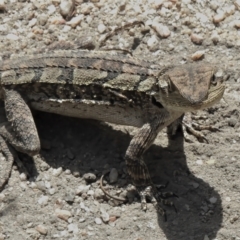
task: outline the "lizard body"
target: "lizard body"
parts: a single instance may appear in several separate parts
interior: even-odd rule
[[[132,139],[126,152],[125,159],[129,175],[139,191],[143,207],[146,208],[146,196],[153,196],[158,202],[165,203],[152,183],[147,167],[142,159],[143,154],[153,142],[160,130],[169,125],[181,117],[184,113],[209,107],[219,101],[223,95],[224,91],[223,74],[216,67],[209,64],[192,64],[180,66],[170,66],[166,67],[120,54],[94,51],[62,51],[45,54],[39,54],[21,57],[0,62],[0,98],[4,100],[8,122],[0,127],[0,143],[5,141],[17,150],[33,156],[40,151],[40,142],[30,109],[34,109],[74,117],[93,119],[117,124],[134,126],[140,129]]]

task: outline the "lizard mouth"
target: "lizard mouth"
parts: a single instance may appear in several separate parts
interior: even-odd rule
[[[207,98],[201,103],[202,107],[200,109],[206,108],[210,107],[219,101],[223,96],[225,89],[225,84],[220,82],[215,86],[211,86],[209,89]]]

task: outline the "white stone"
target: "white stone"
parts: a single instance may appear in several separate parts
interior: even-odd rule
[[[101,24],[98,25],[98,32],[100,33],[104,33],[106,30],[106,26],[105,25],[101,23]]]
[[[30,20],[28,26],[31,27],[35,26],[37,22],[37,20],[38,19],[34,18]]]
[[[19,37],[17,35],[13,34],[9,33],[11,34],[7,34],[6,38],[9,40],[14,40],[15,41],[19,39]]]
[[[61,174],[63,170],[62,167],[60,167],[56,169],[53,169],[52,173],[54,177],[55,175],[56,177],[60,175]]]
[[[151,50],[158,44],[158,40],[156,36],[154,35],[152,36],[150,36],[152,37],[148,39],[147,44],[150,50]]]
[[[230,197],[226,197],[225,199],[228,203],[229,201],[230,203],[231,199]]]
[[[49,198],[50,197],[42,195],[38,200],[38,203],[43,206],[47,205]]]
[[[198,165],[202,165],[203,163],[204,162],[200,159],[201,160],[197,160],[196,162]]]
[[[83,193],[87,193],[90,188],[90,185],[82,185],[78,186],[78,187],[75,192],[77,195],[82,195]]]
[[[56,7],[53,5],[51,5],[47,7],[48,9],[48,14],[51,15],[56,11]]]
[[[78,25],[79,25],[80,22],[84,19],[84,15],[80,14],[82,15],[79,15],[73,18],[68,22],[66,22],[66,24],[72,26],[70,27],[74,28]]]
[[[50,188],[48,191],[50,195],[52,195],[56,192],[55,188]]]
[[[57,217],[66,221],[72,216],[71,212],[67,210],[57,209],[56,208],[55,213],[57,216]]]
[[[48,230],[45,226],[40,224],[41,225],[36,226],[36,228],[35,228],[39,233],[43,235],[47,235]]]
[[[45,181],[45,186],[47,189],[51,188],[51,183],[49,181]]]
[[[74,224],[72,223],[68,225],[68,232],[71,233],[77,234],[79,230],[77,224]]]
[[[216,25],[217,24],[224,20],[225,18],[225,14],[226,13],[222,12],[218,14],[213,17],[213,21]]]
[[[27,179],[27,177],[25,173],[21,173],[20,176],[19,176],[21,181],[26,181]]]
[[[96,219],[95,217],[95,223],[99,225],[102,224],[102,220],[101,219],[97,217]]]

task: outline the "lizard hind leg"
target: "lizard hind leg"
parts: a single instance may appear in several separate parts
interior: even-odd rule
[[[13,89],[4,88],[4,97],[5,109],[6,115],[8,122],[4,124],[0,127],[0,135],[11,145],[18,151],[28,154],[29,156],[33,156],[37,154],[40,150],[40,142],[35,124],[33,119],[32,114],[27,104],[20,94],[20,93]]]
[[[176,135],[177,129],[181,128],[185,141],[190,143],[194,142],[192,135],[196,137],[197,138],[199,142],[204,142],[208,143],[208,141],[205,137],[204,134],[200,131],[204,130],[215,131],[219,131],[219,129],[213,126],[209,125],[197,124],[199,123],[195,122],[196,120],[205,119],[204,117],[200,117],[195,115],[191,113],[186,113],[180,117],[173,122],[168,126],[168,133],[169,137]]]

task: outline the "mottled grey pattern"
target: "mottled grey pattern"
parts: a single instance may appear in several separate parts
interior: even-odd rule
[[[40,151],[40,144],[37,131],[29,107],[37,110],[55,113],[73,117],[88,118],[119,124],[135,126],[140,128],[130,143],[125,156],[128,172],[133,182],[138,188],[144,210],[146,206],[146,197],[155,198],[160,212],[165,213],[158,204],[172,204],[162,199],[163,195],[158,192],[152,182],[146,166],[142,158],[143,153],[150,147],[160,130],[167,126],[187,112],[208,107],[221,99],[224,91],[224,85],[221,78],[213,82],[215,68],[209,65],[190,65],[178,67],[167,67],[163,69],[148,62],[123,55],[109,52],[79,51],[60,51],[62,52],[31,56],[27,56],[17,59],[8,60],[0,63],[0,96],[4,101],[8,121],[0,127],[0,145],[5,156],[10,163],[9,172],[15,155],[8,148],[7,142],[17,150],[32,156]],[[4,184],[9,174],[6,174],[5,178],[1,180],[0,184]]]

